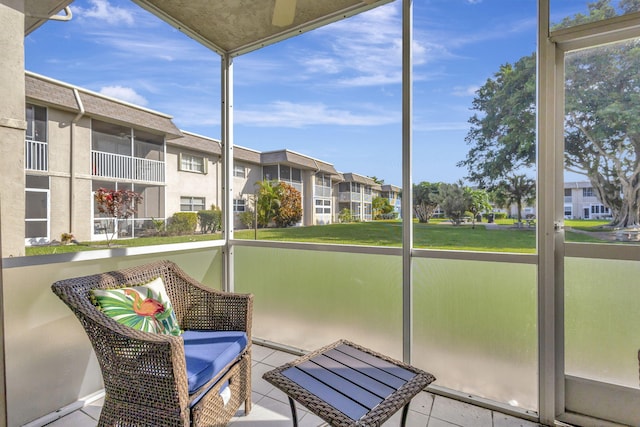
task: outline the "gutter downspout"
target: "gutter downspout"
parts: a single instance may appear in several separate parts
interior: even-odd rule
[[[215,168],[215,183],[221,183],[221,176],[223,169],[223,157],[224,151],[222,141],[218,140],[220,141],[216,141],[220,149],[220,154],[216,163]],[[222,205],[222,194],[220,193],[221,189],[221,185],[215,185],[216,197],[216,206],[221,207]]]
[[[75,225],[74,214],[76,205],[75,194],[75,185],[76,175],[74,157],[75,159],[75,136],[77,123],[85,115],[85,110],[77,88],[73,88],[74,97],[78,106],[78,112],[71,122],[70,127],[70,157],[69,161],[70,173],[70,183],[69,187],[70,195],[69,224],[70,228],[69,232],[73,234],[75,230]]]
[[[65,6],[63,10],[66,15],[41,15],[35,14],[25,13],[26,16],[34,18],[52,20],[58,21],[67,22],[72,20],[73,16],[72,12],[69,6]]]

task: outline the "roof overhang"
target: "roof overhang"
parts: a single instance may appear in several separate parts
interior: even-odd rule
[[[223,56],[238,56],[291,37],[385,4],[394,0],[298,0],[279,3],[294,7],[292,21],[289,25],[283,26],[274,25],[274,11],[277,3],[284,0],[131,0],[137,4],[204,45]]]
[[[25,36],[31,33],[49,19],[63,20],[67,20],[71,19],[70,11],[67,10],[67,15],[57,15],[57,14],[71,4],[73,0],[25,0],[25,29]]]

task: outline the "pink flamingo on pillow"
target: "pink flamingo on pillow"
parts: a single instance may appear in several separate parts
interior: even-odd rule
[[[141,316],[146,316],[151,317],[161,330],[164,330],[164,326],[155,318],[156,314],[164,312],[165,308],[163,304],[156,300],[152,298],[147,298],[143,300],[138,293],[132,290],[128,289],[123,292],[127,295],[134,298],[133,309],[135,313]]]

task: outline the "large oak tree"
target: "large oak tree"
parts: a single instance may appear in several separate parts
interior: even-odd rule
[[[565,164],[566,170],[586,176],[603,204],[609,207],[613,216],[612,225],[618,227],[638,227],[640,223],[640,40],[632,40],[568,54],[565,66]],[[522,58],[513,64],[505,64],[478,90],[472,105],[476,113],[469,121],[472,126],[465,140],[471,147],[465,160],[458,163],[469,170],[468,178],[482,186],[490,187],[535,165],[535,82],[536,60],[533,54]],[[640,10],[640,0],[620,0],[615,7],[611,0],[600,0],[589,4],[589,14],[565,18],[557,27],[567,27]]]

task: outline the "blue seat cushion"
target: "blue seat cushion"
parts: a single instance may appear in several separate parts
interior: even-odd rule
[[[189,393],[192,394],[214,377],[231,362],[238,359],[247,346],[248,342],[246,333],[242,331],[196,331],[186,330],[182,335],[184,342],[184,346]]]

